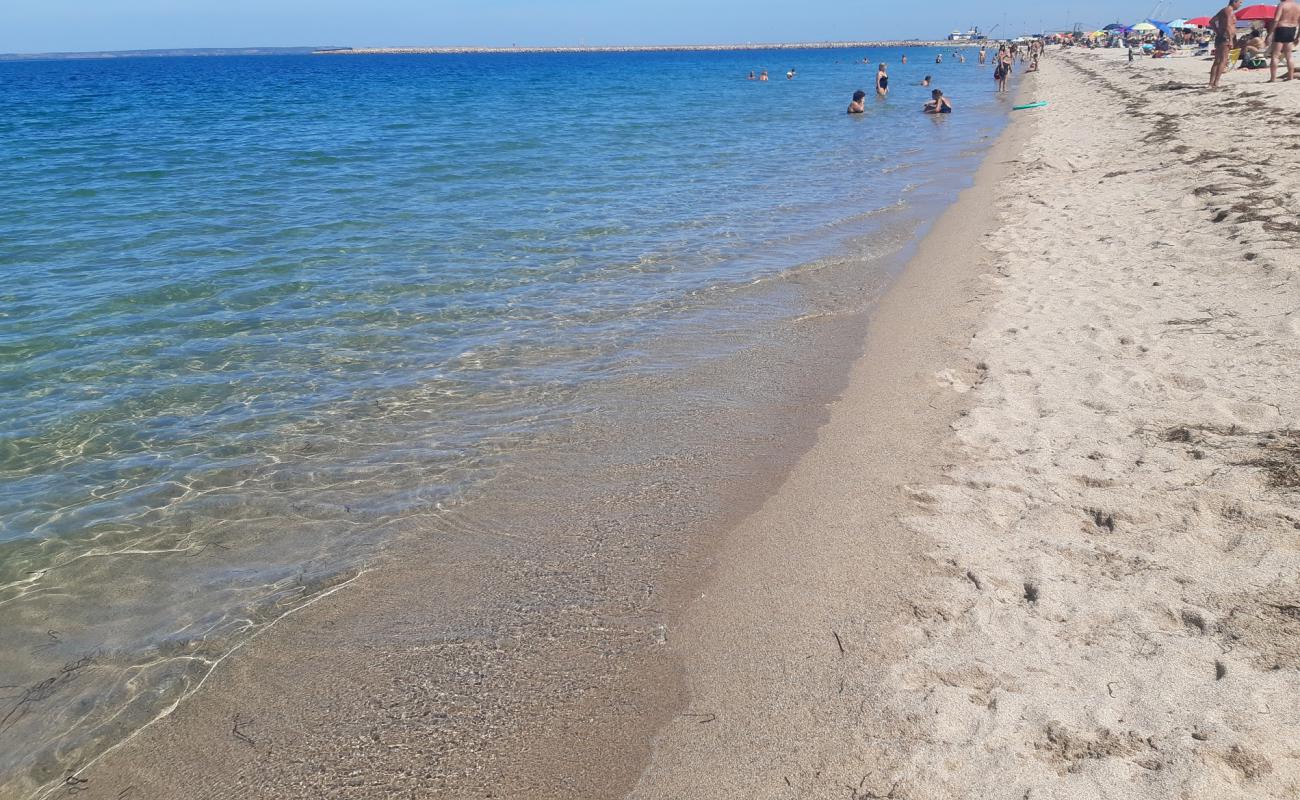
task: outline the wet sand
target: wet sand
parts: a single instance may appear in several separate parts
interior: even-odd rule
[[[690,684],[690,707],[657,735],[653,757],[631,798],[818,797],[904,797],[890,792],[917,731],[892,711],[892,666],[916,644],[907,625],[915,619],[916,586],[937,572],[927,555],[933,543],[903,525],[911,503],[902,487],[934,475],[936,451],[950,435],[949,426],[970,400],[936,381],[936,371],[953,367],[975,379],[963,353],[990,301],[986,275],[995,266],[984,237],[994,226],[999,185],[1031,129],[1032,119],[1015,119],[986,158],[973,184],[940,218],[871,316],[866,349],[813,445],[773,494],[729,536],[713,580],[689,608],[677,641]]]

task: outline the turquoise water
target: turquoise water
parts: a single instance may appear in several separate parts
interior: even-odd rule
[[[185,696],[221,657],[263,625],[349,578],[395,536],[442,512],[522,449],[582,412],[583,386],[675,365],[645,355],[650,340],[717,320],[802,313],[799,304],[744,293],[871,237],[896,249],[963,184],[1004,117],[988,71],[916,50],[905,68],[896,50],[360,57],[196,58],[0,63],[0,519],[0,795],[20,793],[59,778]],[[843,114],[853,89],[870,89],[877,59],[889,62],[894,92],[858,119]],[[919,115],[925,73],[954,98],[958,113],[938,119]],[[771,82],[748,82],[747,72],[767,68]]]

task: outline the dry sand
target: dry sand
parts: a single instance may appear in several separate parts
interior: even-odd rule
[[[1025,90],[1052,105],[1019,115],[958,204],[946,213],[873,317],[867,350],[813,445],[781,485],[727,536],[706,588],[666,631],[667,649],[681,662],[687,692],[672,698],[650,692],[592,714],[623,714],[622,737],[636,739],[639,720],[668,713],[632,798],[695,798],[1279,798],[1300,797],[1300,385],[1300,267],[1295,256],[1299,137],[1285,127],[1300,97],[1290,85],[1241,87],[1260,78],[1231,74],[1222,93],[1199,92],[1208,65],[1190,58],[1125,65],[1114,54],[1052,53]],[[392,793],[383,786],[425,769],[418,754],[438,728],[403,716],[443,689],[419,678],[431,650],[414,648],[404,657],[374,645],[386,658],[366,680],[389,688],[379,708],[330,715],[352,688],[312,678],[322,697],[295,717],[253,729],[257,747],[236,738],[239,687],[256,686],[261,700],[303,693],[293,675],[262,674],[258,652],[233,660],[196,702],[93,769],[87,796],[230,797],[492,796],[456,791]],[[572,752],[549,769],[597,776],[566,793],[563,782],[498,796],[623,797],[634,762]],[[291,628],[299,652],[327,657],[337,626],[357,623],[318,611],[311,626]],[[273,741],[280,770],[276,791],[258,788]],[[367,715],[388,721],[399,741],[371,740]],[[304,747],[332,724],[331,753]],[[203,718],[230,721],[198,736]],[[455,691],[475,691],[472,674]]]

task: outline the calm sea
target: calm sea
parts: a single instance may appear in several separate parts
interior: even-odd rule
[[[177,58],[0,63],[0,669],[0,796],[21,796],[51,785],[184,697],[220,659],[266,624],[348,579],[403,528],[440,515],[519,452],[584,413],[584,387],[678,368],[650,344],[673,335],[689,343],[693,365],[738,348],[735,335],[713,342],[709,330],[807,313],[799,292],[752,291],[850,251],[897,255],[966,181],[1006,117],[987,70],[916,48],[902,67],[899,51],[820,50],[764,52],[358,57]],[[893,92],[857,119],[843,113],[854,89],[871,89],[877,61],[889,62]],[[958,112],[940,119],[920,115],[925,73],[953,99]],[[765,69],[771,82],[748,82],[747,72]],[[737,387],[698,387],[716,399]]]

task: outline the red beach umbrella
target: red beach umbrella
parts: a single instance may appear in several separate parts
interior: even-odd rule
[[[1236,13],[1237,20],[1242,21],[1269,21],[1274,18],[1276,11],[1276,6],[1259,4],[1246,7]]]
[[[1189,24],[1207,28],[1210,22],[1210,17],[1206,16],[1192,18],[1185,21]]]

